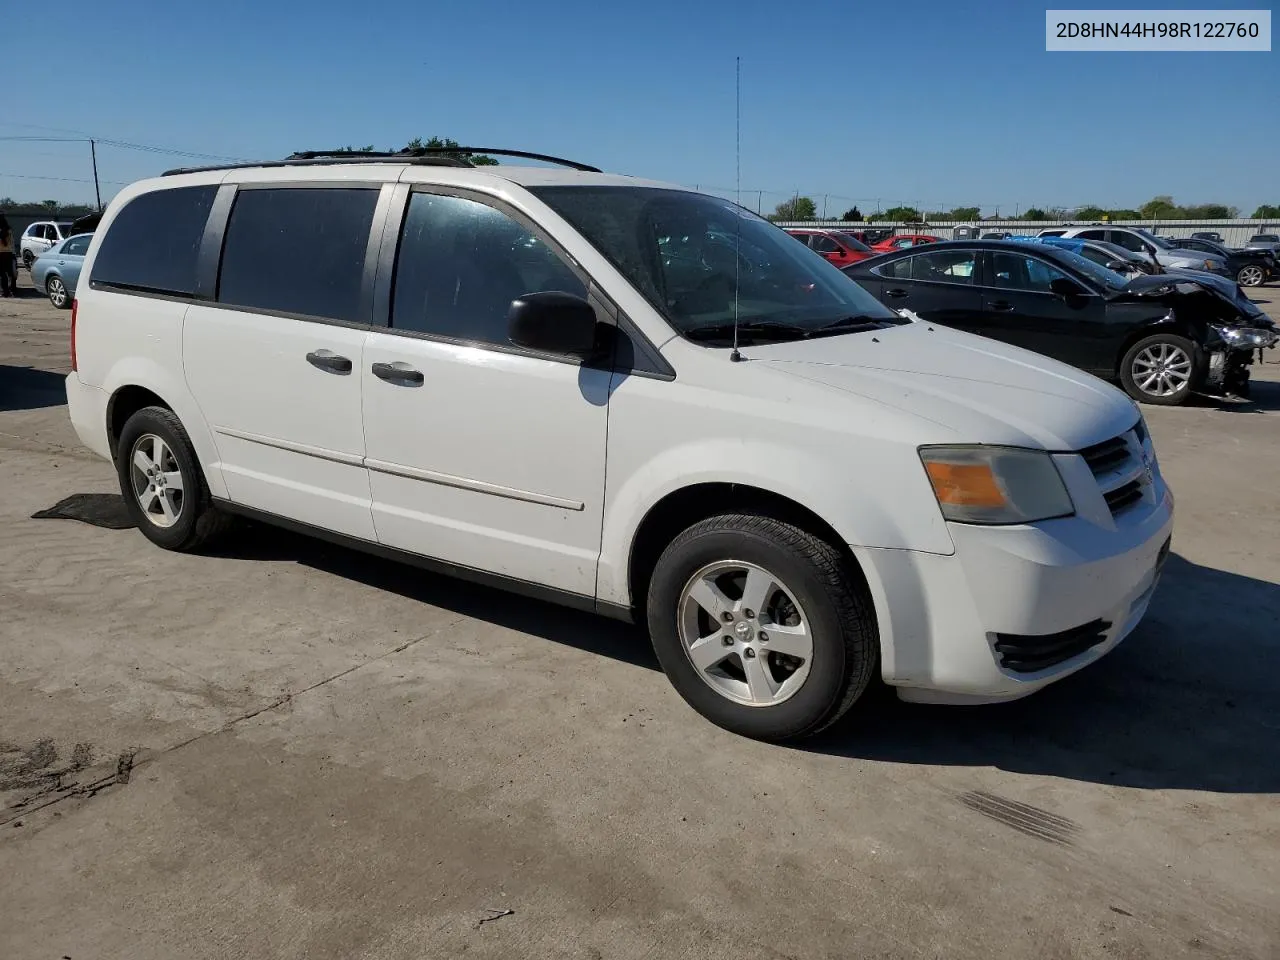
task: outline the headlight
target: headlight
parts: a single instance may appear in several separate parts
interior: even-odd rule
[[[1277,337],[1274,332],[1261,329],[1244,327],[1214,326],[1213,328],[1224,341],[1233,347],[1252,348],[1264,348],[1276,343]]]
[[[1019,524],[1072,515],[1075,508],[1051,457],[1047,452],[1000,446],[969,446],[961,447],[925,446],[919,452],[944,517],[952,521],[981,524]]]

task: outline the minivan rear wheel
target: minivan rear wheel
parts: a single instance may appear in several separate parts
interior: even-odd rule
[[[165,407],[149,406],[134,413],[126,422],[120,434],[116,451],[116,466],[122,494],[132,517],[144,536],[157,545],[169,550],[190,551],[203,547],[224,531],[231,519],[213,507],[209,491],[187,433],[178,417]]]
[[[1186,403],[1203,382],[1205,361],[1202,354],[1189,339],[1169,333],[1161,333],[1140,340],[1129,348],[1122,360],[1120,371],[1122,384],[1131,397],[1141,402],[1160,405],[1180,405]]]
[[[878,641],[873,611],[860,578],[834,546],[795,526],[763,515],[720,515],[696,523],[678,535],[661,555],[651,577],[646,616],[657,657],[675,688],[693,708],[717,725],[739,734],[768,741],[792,740],[814,734],[838,720],[868,688],[877,659]]]

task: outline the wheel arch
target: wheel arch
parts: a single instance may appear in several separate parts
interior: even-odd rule
[[[1121,343],[1114,360],[1114,375],[1118,379],[1122,372],[1124,358],[1135,344],[1149,337],[1164,334],[1177,336],[1191,341],[1199,354],[1204,354],[1204,348],[1200,336],[1190,323],[1175,318],[1171,320],[1161,318],[1138,327],[1128,333]]]
[[[648,509],[636,530],[627,558],[626,580],[632,615],[648,593],[649,583],[658,560],[666,546],[683,530],[699,521],[718,514],[747,513],[764,515],[793,525],[821,539],[838,551],[862,590],[868,590],[866,574],[850,547],[832,525],[811,509],[787,496],[754,485],[717,481],[690,484],[669,492]]]

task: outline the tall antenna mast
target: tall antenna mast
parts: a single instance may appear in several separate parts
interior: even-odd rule
[[[741,258],[740,247],[741,215],[735,210],[735,264],[733,345],[730,357],[731,362],[739,362],[743,360],[738,348],[740,273]],[[735,104],[736,116],[735,139],[736,181],[735,186],[737,206],[741,207],[741,60],[738,55],[735,59]]]

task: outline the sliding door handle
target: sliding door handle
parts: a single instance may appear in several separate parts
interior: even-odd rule
[[[377,377],[389,383],[407,386],[422,386],[425,379],[423,373],[403,362],[385,363],[372,363],[371,371]]]

